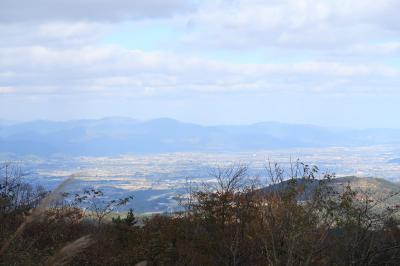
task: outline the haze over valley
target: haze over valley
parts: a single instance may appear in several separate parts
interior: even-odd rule
[[[61,122],[43,121],[35,121],[22,123],[2,122],[0,130],[1,147],[1,160],[17,163],[28,175],[24,178],[33,184],[39,184],[51,190],[70,175],[75,174],[79,176],[73,187],[77,190],[87,187],[94,187],[104,190],[108,198],[116,198],[131,194],[135,195],[135,199],[125,208],[134,207],[137,212],[161,212],[172,211],[178,208],[177,196],[185,194],[189,182],[199,185],[215,181],[210,175],[213,170],[239,164],[248,165],[251,176],[258,177],[261,183],[265,179],[267,164],[276,162],[286,167],[297,160],[318,166],[321,172],[334,173],[338,176],[380,177],[393,182],[400,182],[400,130],[394,129],[329,129],[307,125],[298,125],[269,122],[238,126],[204,126],[181,122],[171,119],[161,119],[142,121],[126,118],[107,118],[98,120],[82,120]]]

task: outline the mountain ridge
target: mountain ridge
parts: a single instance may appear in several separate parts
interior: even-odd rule
[[[110,117],[101,119],[88,119],[61,121],[54,121],[40,120],[17,123],[0,123],[0,152],[8,153],[46,155],[61,153],[69,155],[113,155],[127,153],[192,152],[252,151],[266,149],[312,147],[347,146],[387,144],[395,144],[400,143],[400,129],[393,129],[333,130],[313,125],[291,124],[276,122],[261,122],[245,125],[221,125],[207,126],[184,122],[169,118],[161,118],[149,120],[140,120],[124,117]]]

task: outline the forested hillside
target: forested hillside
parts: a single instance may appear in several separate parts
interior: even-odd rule
[[[116,215],[117,208],[134,199],[128,198],[103,201],[103,192],[95,189],[87,190],[72,195],[68,193],[68,179],[51,193],[25,184],[18,168],[8,165],[1,168],[0,205],[0,265],[7,265],[316,265],[398,265],[400,254],[399,204],[398,200],[399,186],[379,179],[337,178],[328,174],[320,175],[318,168],[298,163],[292,168],[290,174],[278,165],[272,165],[266,171],[268,183],[267,187],[249,175],[245,165],[216,170],[212,176],[216,182],[201,186],[188,186],[187,194],[181,195],[182,212],[145,216],[137,216],[132,210],[122,215]]]

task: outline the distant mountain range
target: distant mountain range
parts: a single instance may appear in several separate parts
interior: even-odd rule
[[[250,151],[266,149],[304,147],[351,146],[385,144],[400,144],[400,129],[332,130],[310,125],[301,125],[272,122],[265,122],[248,125],[216,126],[205,126],[189,123],[184,123],[173,119],[165,118],[143,121],[126,118],[105,118],[97,120],[75,120],[59,122],[42,120],[20,123],[0,121],[0,152],[4,153],[46,155],[57,154],[103,156],[130,153],[188,152],[194,151],[205,152],[228,151]]]

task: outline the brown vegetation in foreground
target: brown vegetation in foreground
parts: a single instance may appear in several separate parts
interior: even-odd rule
[[[88,190],[69,201],[60,200],[54,192],[49,194],[40,188],[35,188],[22,182],[20,172],[7,165],[1,168],[0,185],[0,265],[136,265],[223,265],[400,265],[400,232],[397,218],[398,206],[388,206],[387,201],[393,194],[377,199],[367,193],[361,194],[355,191],[348,185],[338,190],[329,185],[332,177],[328,175],[319,176],[317,168],[297,163],[287,172],[275,164],[267,168],[269,187],[262,189],[254,182],[249,180],[246,167],[240,166],[219,170],[214,173],[216,183],[198,189],[190,188],[187,196],[182,198],[183,212],[167,215],[155,215],[144,219],[138,224],[132,211],[127,216],[115,218],[110,222],[104,218],[117,207],[127,202],[129,198],[99,204],[98,197],[102,191]],[[78,204],[86,200],[93,210],[89,217]]]

